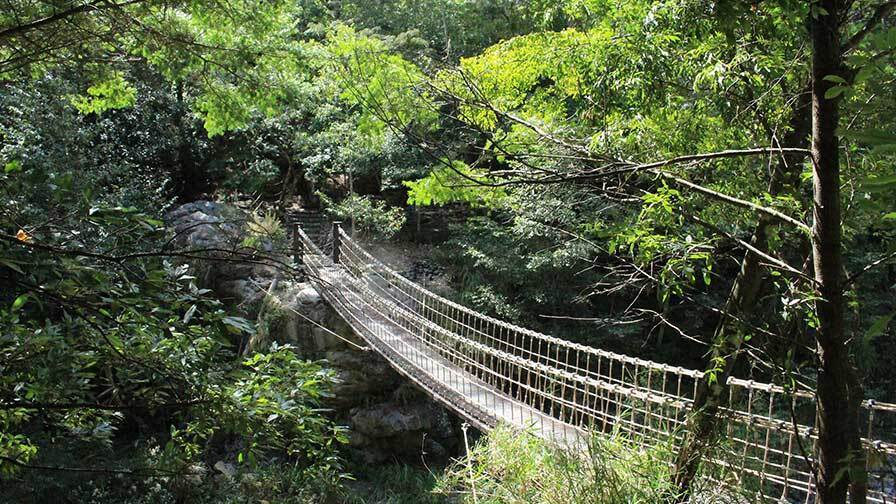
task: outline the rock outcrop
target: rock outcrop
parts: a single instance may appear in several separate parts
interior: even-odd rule
[[[246,246],[247,226],[250,218],[249,214],[234,206],[208,201],[198,201],[179,206],[166,214],[166,222],[175,233],[171,243],[181,249],[194,251],[191,255],[203,258],[193,260],[194,273],[202,286],[212,290],[219,299],[233,306],[243,315],[254,315],[272,283],[280,274],[278,265],[285,261],[288,265],[289,259],[274,253],[274,245],[270,239],[262,238],[252,247]],[[255,256],[255,261],[240,260]]]
[[[455,453],[459,446],[455,417],[403,378],[377,353],[366,348],[366,344],[320,295],[311,283],[284,278],[275,266],[264,264],[209,260],[195,262],[195,274],[204,288],[212,289],[218,297],[238,308],[242,315],[257,320],[257,330],[246,346],[246,351],[262,351],[273,342],[294,345],[304,358],[326,361],[336,374],[336,381],[324,406],[331,408],[336,419],[350,428],[350,447],[358,458],[370,464],[397,458],[418,460],[422,453],[430,457],[444,457]],[[233,207],[218,203],[202,201],[180,206],[168,214],[167,220],[176,233],[175,244],[183,248],[217,250],[225,254],[243,247],[247,214]]]
[[[369,348],[322,298],[310,283],[294,283],[286,281],[277,283],[263,303],[259,319],[259,330],[249,346],[259,350],[274,341],[295,345],[306,359],[324,359],[335,372],[336,380],[325,406],[333,409],[337,418],[350,428],[350,447],[360,459],[368,463],[375,463],[394,458],[420,459],[421,454],[438,458],[454,454],[458,446],[455,426],[456,422],[448,412],[404,379],[380,356]]]

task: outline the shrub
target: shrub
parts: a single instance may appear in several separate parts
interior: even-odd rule
[[[353,222],[355,231],[368,235],[376,235],[386,239],[391,238],[400,231],[405,222],[404,212],[401,208],[389,207],[384,201],[372,199],[368,196],[351,195],[337,204],[321,193],[319,193],[328,213],[335,218]]]

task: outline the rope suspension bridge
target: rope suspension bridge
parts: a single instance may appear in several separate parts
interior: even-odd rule
[[[680,441],[702,372],[626,356],[566,341],[494,319],[437,295],[402,276],[363,249],[335,222],[326,252],[297,225],[295,241],[301,261],[321,294],[357,333],[393,367],[477,428],[487,431],[501,423],[527,431],[558,446],[571,449],[587,449],[590,437],[596,433],[619,434],[643,447]],[[808,390],[789,390],[777,385],[729,378],[729,397],[721,412],[723,441],[705,465],[703,480],[772,501],[811,503],[815,496],[812,469],[814,395]],[[862,406],[869,475],[868,502],[896,503],[896,477],[892,469],[896,454],[896,443],[891,439],[877,439],[877,433],[896,429],[896,405],[868,400]]]

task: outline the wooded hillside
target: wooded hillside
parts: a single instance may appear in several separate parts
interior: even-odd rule
[[[868,502],[871,494],[896,499],[895,420],[869,416],[867,402],[896,403],[896,169],[896,0],[741,1],[737,0],[263,0],[2,0],[0,6],[0,499],[15,502],[355,502],[458,502],[566,502],[687,501],[728,435],[719,419],[730,411],[730,377],[778,385],[792,410],[780,423],[814,423],[802,450],[821,504]],[[255,305],[223,296],[199,265],[224,263],[288,281],[311,281],[295,252],[291,218],[319,212],[374,248],[405,275],[476,311],[573,342],[703,372],[675,445],[648,456],[618,439],[600,447],[626,464],[572,471],[566,478],[586,481],[579,500],[564,493],[529,495],[509,462],[518,450],[551,451],[551,447],[519,445],[501,429],[490,451],[488,441],[447,455],[433,493],[402,496],[387,476],[359,495],[351,474],[367,475],[347,451],[352,432],[325,402],[339,379],[328,360],[312,360],[290,344],[256,348],[250,342],[264,334],[264,302],[277,285],[252,286]],[[195,224],[224,230],[231,242],[180,242],[188,227],[172,223],[171,210],[200,200],[238,209]],[[253,482],[211,477],[221,459],[252,475]],[[555,453],[540,474],[578,465]],[[637,482],[639,475],[657,484],[600,486],[594,480]],[[728,482],[753,500],[763,489]],[[812,412],[797,405],[801,393],[815,400]],[[629,486],[657,489],[655,493],[621,494]],[[881,444],[862,441],[873,428]],[[539,485],[564,487],[560,476]]]

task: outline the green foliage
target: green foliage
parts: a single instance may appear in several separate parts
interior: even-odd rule
[[[368,235],[372,235],[386,239],[391,238],[400,231],[406,220],[405,213],[402,208],[390,207],[383,201],[373,199],[368,196],[360,196],[352,194],[338,203],[332,201],[323,194],[321,198],[326,210],[334,219],[341,220],[352,225],[355,231]]]
[[[293,95],[300,92],[308,75],[303,51],[292,29],[296,17],[302,15],[294,2],[260,2],[253,0],[229,1],[227,9],[210,8],[202,3],[187,3],[182,11],[172,10],[159,11],[145,20],[148,25],[164,34],[190,41],[196,49],[186,50],[176,44],[159,44],[157,39],[146,40],[136,50],[169,79],[175,81],[185,80],[193,82],[197,91],[194,107],[210,136],[244,127],[255,112],[270,116],[278,113]],[[209,71],[209,59],[225,72]]]
[[[59,490],[52,486],[42,489],[29,466],[59,465],[73,469],[118,468],[144,478],[176,475],[163,482],[166,489],[177,493],[194,468],[228,443],[237,443],[236,460],[250,468],[274,456],[287,460],[315,492],[338,486],[344,476],[337,450],[345,436],[318,410],[318,400],[326,392],[330,377],[318,364],[300,361],[291,347],[274,347],[269,353],[238,357],[235,342],[244,341],[254,329],[253,323],[230,314],[204,289],[198,289],[186,266],[173,262],[176,251],[159,251],[165,235],[161,221],[132,207],[102,207],[70,187],[60,187],[52,198],[65,212],[38,200],[25,189],[34,184],[30,167],[0,175],[5,193],[4,222],[22,223],[25,228],[17,239],[8,228],[0,241],[0,325],[0,466],[5,478],[15,478],[28,483],[3,486],[3,499]],[[117,456],[130,445],[140,449],[131,458]],[[68,458],[58,462],[57,446],[70,449]],[[276,225],[270,218],[261,220],[266,232]],[[37,219],[44,211],[53,216],[49,224]],[[85,458],[74,456],[78,452],[90,454]]]
[[[475,54],[498,41],[529,32],[543,26],[552,26],[553,14],[562,2],[534,0],[519,1],[509,0],[482,0],[460,1],[428,0],[390,0],[374,3],[362,0],[342,1],[342,14],[362,28],[374,30],[398,37],[414,38],[421,41],[414,44],[414,52],[434,59],[453,58]]]
[[[465,458],[459,461],[446,472],[437,489],[446,493],[458,493],[463,496],[462,502],[479,502],[483,504],[545,503],[558,504],[593,504],[653,503],[662,501],[674,494],[669,477],[671,454],[667,447],[642,448],[620,436],[594,436],[585,454],[555,448],[530,434],[518,432],[506,427],[499,427],[478,443]]]
[[[583,288],[591,278],[583,275],[576,277],[578,257],[592,250],[587,244],[550,235],[547,226],[534,219],[518,218],[509,226],[496,219],[485,217],[470,217],[466,223],[454,229],[453,237],[438,250],[436,258],[452,272],[460,289],[460,301],[467,306],[536,328],[543,327],[544,322],[538,315],[574,314],[587,313],[591,307],[586,303],[570,303],[569,292]]]
[[[141,58],[171,81],[192,86],[191,106],[204,122],[208,134],[212,136],[245,126],[254,113],[273,115],[304,85],[307,75],[302,48],[295,31],[303,15],[320,15],[312,9],[306,10],[300,2],[243,0],[233,0],[222,4],[206,2],[177,2],[170,4],[143,2],[139,5],[122,4],[105,8],[111,15],[92,15],[87,3],[73,5],[71,11],[56,12],[55,7],[45,2],[12,2],[0,18],[0,74],[6,77],[51,74],[65,59],[102,61]],[[96,75],[104,81],[87,89],[88,96],[74,99],[77,107],[86,113],[124,107],[133,102],[133,89],[122,80],[119,72],[126,66],[115,61],[112,65],[86,64],[80,71]],[[28,40],[42,40],[37,44],[28,43],[30,50],[23,53],[16,48]]]
[[[437,205],[444,205],[450,203],[464,203],[472,207],[499,208],[507,194],[502,187],[494,187],[497,181],[489,178],[487,173],[474,170],[463,162],[455,160],[451,162],[451,167],[432,171],[427,177],[414,181],[405,181],[404,185],[408,188],[407,204],[424,206]]]
[[[38,222],[48,215],[57,212],[66,204],[84,205],[84,198],[100,205],[117,206],[123,201],[129,206],[160,211],[170,205],[170,199],[189,184],[192,190],[203,184],[201,180],[186,181],[192,162],[202,163],[212,151],[204,132],[180,121],[188,111],[167,86],[161,83],[158,75],[138,65],[129,79],[137,90],[134,107],[107,110],[100,115],[84,116],[75,109],[68,98],[80,90],[82,75],[76,74],[66,77],[52,76],[19,85],[5,84],[0,93],[0,135],[4,140],[0,146],[0,160],[16,167],[18,184],[28,189],[14,196],[16,211],[25,213],[24,222]]]
[[[371,146],[380,146],[384,140],[387,128],[392,127],[401,129],[419,127],[425,130],[430,129],[437,116],[429,107],[429,100],[418,91],[424,80],[424,75],[414,64],[391,52],[383,41],[371,36],[360,34],[346,26],[336,26],[327,39],[326,49],[333,60],[333,70],[337,76],[341,99],[349,105],[357,105],[361,107],[357,128],[360,138]],[[386,118],[393,123],[383,122]]]
[[[295,462],[296,468],[305,468],[307,482],[315,482],[318,488],[336,488],[344,476],[337,448],[348,441],[343,432],[322,415],[315,407],[331,379],[330,375],[317,364],[299,360],[291,347],[273,345],[267,354],[255,354],[244,360],[242,366],[229,374],[230,383],[217,391],[220,395],[214,398],[182,428],[171,428],[171,438],[162,457],[184,458],[201,454],[203,447],[216,436],[237,434],[243,437],[242,448],[236,455],[236,461],[251,468],[257,466],[265,455],[280,454]]]
[[[257,212],[252,212],[249,220],[246,226],[249,235],[244,241],[244,245],[251,247],[258,246],[263,240],[272,241],[278,241],[283,243],[286,238],[286,234],[281,221],[277,214],[271,210],[266,210],[263,215]]]
[[[407,465],[394,464],[371,467],[362,472],[359,483],[346,499],[346,504],[436,504],[452,502],[449,496],[434,490],[439,483],[440,475],[429,468],[419,468]]]
[[[129,107],[135,103],[136,89],[127,81],[121,73],[115,73],[109,79],[91,86],[87,88],[87,96],[77,96],[72,98],[72,102],[76,109],[83,114],[99,113],[112,109],[117,109]]]

